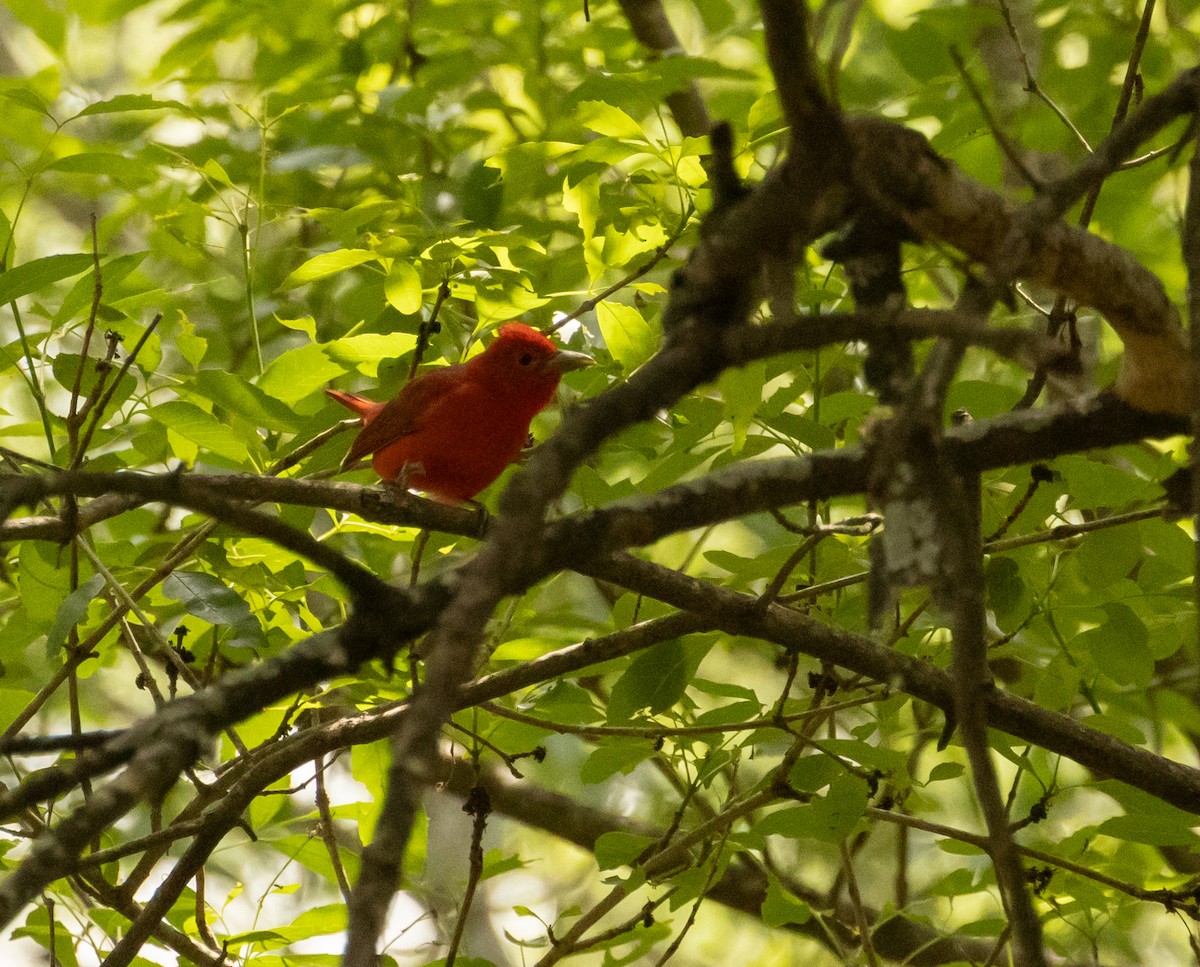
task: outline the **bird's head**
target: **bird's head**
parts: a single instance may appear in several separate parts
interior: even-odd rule
[[[510,322],[501,327],[496,338],[481,355],[472,360],[471,364],[488,379],[499,381],[516,394],[537,404],[538,410],[548,403],[564,373],[592,365],[595,361],[585,353],[562,349],[538,330],[519,322]]]

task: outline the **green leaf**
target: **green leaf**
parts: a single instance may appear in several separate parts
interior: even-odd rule
[[[94,357],[83,360],[79,355],[71,353],[60,353],[53,358],[52,369],[56,383],[65,390],[71,391],[75,384],[75,380],[82,364],[83,376],[80,384],[82,393],[86,395],[93,392],[99,381],[99,368],[100,360]],[[132,373],[127,372],[113,388],[114,376],[110,373],[105,385],[113,393],[108,406],[115,408],[122,406],[137,389],[137,381]]]
[[[1148,646],[1148,634],[1145,624],[1127,605],[1111,602],[1102,606],[1107,618],[1098,626],[1083,632],[1074,639],[1073,646],[1088,651],[1101,672],[1118,684],[1146,688],[1154,677],[1154,658]]]
[[[209,624],[228,627],[235,633],[229,644],[242,647],[260,647],[265,641],[261,625],[251,612],[246,601],[217,577],[204,572],[192,571],[175,571],[163,581],[162,589],[166,596],[182,603],[189,614]]]
[[[631,372],[652,356],[658,345],[658,333],[634,307],[607,301],[599,304],[596,309],[596,315],[607,349],[626,373]]]
[[[906,72],[917,81],[925,83],[944,75],[953,68],[945,40],[924,20],[917,19],[905,31],[892,31],[888,33],[889,46]]]
[[[93,257],[89,254],[62,254],[48,256],[21,264],[0,274],[0,305],[6,304],[24,296],[41,290],[58,281],[80,274],[93,266]]]
[[[594,851],[599,868],[603,870],[631,864],[650,845],[656,841],[651,837],[632,833],[616,831],[603,833],[596,840]]]
[[[754,831],[760,835],[781,835],[796,839],[813,839],[836,844],[847,837],[865,813],[869,798],[867,782],[854,775],[843,772],[832,780],[825,796],[815,796],[810,803],[773,812],[755,825]]]
[[[230,427],[196,405],[180,400],[174,400],[153,406],[149,412],[153,419],[204,450],[238,463],[246,462],[249,456],[246,444],[231,433]]]
[[[184,313],[180,311],[176,327],[176,331],[170,341],[174,347],[193,369],[197,369],[204,358],[208,347],[208,340],[196,334],[195,327]]]
[[[866,767],[875,769],[894,776],[899,776],[907,772],[908,758],[906,753],[877,744],[856,739],[835,738],[823,740],[821,746],[825,751]]]
[[[758,701],[757,695],[753,689],[731,682],[714,681],[702,678],[692,678],[691,686],[697,691],[716,696],[748,701]]]
[[[147,325],[139,320],[125,316],[117,318],[109,319],[106,328],[120,336],[125,352],[131,352],[140,342],[141,346],[135,364],[143,373],[152,374],[159,372],[162,360],[162,341],[157,329],[146,336]]]
[[[321,254],[309,259],[289,274],[280,286],[282,290],[290,289],[332,276],[346,270],[369,262],[378,261],[378,256],[373,252],[360,249],[341,249]]]
[[[185,604],[189,613],[211,624],[224,625],[235,625],[251,617],[249,608],[245,601],[216,577],[203,572],[185,571],[175,571],[164,580],[163,587],[165,595]]]
[[[1086,534],[1075,553],[1075,564],[1083,580],[1094,589],[1102,589],[1127,576],[1142,559],[1143,552],[1137,523],[1132,523],[1117,527],[1102,529]]]
[[[576,119],[585,127],[599,134],[612,137],[644,141],[645,136],[640,125],[621,109],[601,101],[583,101],[576,107]]]
[[[629,665],[614,685],[608,702],[608,723],[613,724],[628,722],[636,711],[647,707],[653,714],[659,714],[671,708],[681,699],[695,671],[711,644],[707,642],[683,642],[677,639],[659,643],[639,653]]]
[[[775,876],[769,876],[766,895],[761,907],[762,921],[768,926],[774,928],[781,927],[787,924],[805,924],[811,917],[811,908],[782,887]]]
[[[940,851],[953,855],[976,856],[984,855],[984,851],[980,846],[960,840],[944,839],[938,839],[935,844]]]
[[[800,757],[789,774],[789,783],[797,790],[803,792],[816,792],[828,785],[838,776],[844,772],[843,766],[830,756],[821,753]]]
[[[107,294],[105,301],[111,301],[111,295],[115,287],[142,264],[149,252],[144,251],[119,256],[102,262],[101,269],[102,298]],[[54,321],[56,326],[60,326],[81,311],[90,307],[94,297],[95,280],[94,271],[78,279],[55,313]]]
[[[1084,455],[1067,455],[1054,459],[1053,469],[1061,473],[1072,507],[1083,509],[1124,506],[1137,500],[1152,496],[1159,487],[1155,481],[1143,478],[1124,469]],[[1095,537],[1103,533],[1114,533],[1114,528],[1109,530],[1092,532],[1087,538]],[[1117,528],[1115,532],[1120,533],[1125,528]]]
[[[46,650],[48,655],[55,656],[64,644],[70,632],[86,615],[90,604],[96,597],[104,586],[105,582],[103,575],[97,574],[70,593],[58,608],[54,623],[47,634]]]
[[[198,372],[191,388],[197,394],[262,428],[290,432],[297,431],[302,422],[289,407],[239,376],[220,370],[203,370]]]
[[[1037,674],[1034,697],[1038,704],[1053,710],[1063,710],[1068,709],[1077,696],[1081,680],[1080,669],[1067,654],[1061,652],[1054,655],[1043,669]]]
[[[814,837],[832,843],[840,842],[848,836],[865,813],[869,798],[869,786],[863,779],[851,774],[843,774],[832,782],[826,795],[815,800],[810,805]]]
[[[57,159],[46,166],[46,170],[64,173],[110,177],[119,184],[149,184],[154,182],[158,173],[154,168],[137,158],[112,152],[100,152],[83,152]]]
[[[723,398],[725,417],[731,421],[734,433],[733,452],[738,453],[744,448],[747,433],[762,402],[762,393],[766,378],[766,363],[758,362],[746,366],[727,370],[720,375],[717,384]]]
[[[325,936],[339,933],[345,929],[347,921],[346,904],[330,904],[304,908],[290,924],[275,927],[272,932],[273,938],[292,943],[314,937]]]
[[[563,182],[563,207],[577,216],[585,246],[589,245],[595,236],[600,207],[599,202],[599,179],[594,175],[581,179],[573,185],[568,178]]]
[[[812,450],[833,448],[837,443],[837,438],[834,432],[824,425],[808,417],[788,412],[784,412],[766,421],[767,425],[778,432]]]
[[[755,719],[761,717],[765,711],[762,704],[756,700],[745,700],[732,703],[709,710],[697,716],[694,724],[698,726],[709,726],[730,725]]]
[[[1005,631],[1013,631],[1027,618],[1034,604],[1020,573],[1020,567],[1016,559],[1008,556],[996,555],[987,560],[985,576],[988,604],[992,609],[998,625]]]
[[[225,168],[215,158],[209,158],[204,163],[201,169],[202,172],[218,184],[230,188],[234,187],[234,183]]]
[[[294,318],[287,318],[276,315],[276,321],[285,328],[305,333],[311,341],[317,342],[316,320],[311,316],[305,316]]]
[[[181,102],[173,100],[159,100],[148,94],[122,94],[91,104],[75,115],[73,119],[104,114],[136,112],[154,110],[172,110],[181,112],[193,117],[197,114],[192,108]]]
[[[787,807],[773,811],[754,824],[753,829],[754,833],[760,836],[779,835],[789,838],[799,838],[807,834],[805,821],[807,805]]]
[[[48,627],[55,621],[60,608],[70,593],[70,589],[67,568],[56,566],[53,547],[31,541],[19,544],[19,572],[21,604],[32,621]]]
[[[17,104],[48,117],[52,117],[50,110],[42,98],[32,91],[22,88],[17,88],[6,91],[0,91],[0,95]]]
[[[5,0],[6,10],[26,26],[48,47],[57,54],[63,52],[65,46],[66,18],[55,5],[46,3],[41,0]]]
[[[961,763],[953,762],[940,762],[931,770],[926,780],[927,785],[931,783],[959,778],[965,771],[964,767]]]
[[[366,375],[376,377],[381,364],[393,361],[412,351],[416,344],[416,335],[406,332],[394,332],[389,334],[365,333],[332,341],[324,345],[324,349],[329,358],[353,365]]]
[[[632,742],[623,742],[599,746],[589,755],[580,768],[580,779],[584,784],[592,785],[604,782],[618,773],[629,774],[642,762],[655,753],[650,743]]]
[[[509,854],[494,849],[488,851],[484,858],[483,871],[480,877],[481,882],[514,870],[523,868],[528,865],[519,855]]]
[[[1128,841],[1153,846],[1185,845],[1195,847],[1200,844],[1200,839],[1191,827],[1196,821],[1196,816],[1190,816],[1186,819],[1172,821],[1165,815],[1144,816],[1124,815],[1110,818],[1101,823],[1097,830],[1101,834]]]
[[[423,294],[420,274],[414,266],[408,262],[398,259],[393,263],[385,281],[384,290],[388,303],[403,315],[413,315],[419,311],[423,303]]]
[[[346,373],[345,368],[335,363],[328,357],[324,348],[316,344],[308,344],[286,352],[271,362],[256,385],[267,395],[288,404],[294,404],[320,389],[331,380]]]

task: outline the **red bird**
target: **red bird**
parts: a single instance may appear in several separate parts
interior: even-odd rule
[[[495,480],[516,459],[527,440],[532,418],[550,403],[563,373],[590,365],[595,361],[587,354],[559,349],[549,338],[529,326],[516,322],[504,325],[487,349],[467,362],[430,370],[409,381],[391,402],[379,403],[354,394],[326,388],[326,393],[361,417],[363,426],[343,462],[343,468],[372,453],[373,467],[383,480],[395,481],[447,501],[468,501]]]

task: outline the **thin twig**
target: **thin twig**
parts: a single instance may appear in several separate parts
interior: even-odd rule
[[[102,276],[99,257],[96,216],[93,212],[90,219],[91,227],[94,284],[91,307],[85,328],[79,363],[72,386],[70,403],[66,420],[69,442],[69,451],[73,460],[78,450],[78,405],[82,382],[83,371],[88,360],[90,345],[102,296]]]
[[[864,956],[869,967],[878,967],[879,961],[871,937],[872,926],[866,914],[856,878],[854,874],[852,857],[844,839],[838,843],[841,860],[841,865],[851,906],[855,914]]]
[[[85,431],[84,435],[77,452],[82,453],[87,451],[91,439],[103,418],[108,405],[120,384],[121,380],[129,369],[144,345],[162,320],[162,313],[157,313],[142,333],[133,350],[128,353],[115,379],[111,382],[103,396],[97,404],[92,418]]]
[[[1090,155],[1092,148],[1087,139],[1061,108],[1051,99],[1038,83],[1032,72],[1024,45],[1020,37],[1006,0],[998,0],[1009,33],[1014,43],[1026,80],[1025,90],[1041,99],[1073,134]]]
[[[490,800],[485,787],[478,783],[470,792],[462,809],[473,817],[471,838],[469,848],[468,880],[450,944],[445,959],[445,967],[453,967],[456,960],[467,920],[478,885],[483,874],[484,853],[482,841],[491,809]]]
[[[425,353],[431,334],[439,330],[438,316],[445,299],[449,297],[450,291],[447,279],[443,278],[438,287],[434,303],[428,319],[421,322],[418,329],[417,340],[407,379],[411,381],[416,375]]]
[[[336,837],[336,830],[325,783],[324,775],[327,765],[324,756],[320,756],[314,760],[315,776],[315,798],[320,821],[320,836],[326,848],[344,902],[348,902],[351,892],[351,887],[343,865]]]

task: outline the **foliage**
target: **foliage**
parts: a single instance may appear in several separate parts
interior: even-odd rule
[[[352,490],[281,498],[260,477],[317,484],[337,471],[347,437],[326,435],[343,415],[321,390],[332,382],[383,399],[398,391],[415,360],[438,366],[474,353],[498,323],[520,315],[601,363],[570,377],[533,432],[545,440],[566,412],[631,378],[659,348],[668,290],[714,204],[708,139],[684,135],[667,97],[695,82],[712,116],[733,123],[736,173],[756,185],[786,151],[787,135],[754,6],[713,0],[667,6],[687,56],[648,56],[618,3],[450,0],[424,4],[96,3],[19,1],[1,10],[0,250],[0,413],[5,471],[42,480],[52,470],[154,474],[160,496],[109,484],[37,501],[1,523],[0,648],[5,738],[128,728],[173,701],[344,629],[358,598],[312,552],[329,548],[395,586],[437,586],[477,553],[478,514],[372,496],[373,474],[351,471]],[[899,682],[855,673],[764,635],[738,631],[647,586],[587,566],[581,555],[495,612],[471,679],[501,675],[496,692],[478,688],[442,734],[459,771],[440,777],[458,797],[487,776],[493,810],[479,868],[469,871],[472,824],[449,795],[429,793],[404,861],[404,888],[384,937],[397,964],[446,958],[468,882],[479,881],[458,963],[513,963],[553,955],[606,895],[630,898],[578,943],[589,962],[654,964],[675,953],[695,962],[981,962],[1007,928],[966,754],[957,740],[940,749],[946,717]],[[386,793],[389,733],[421,667],[403,657],[275,692],[201,751],[200,763],[115,822],[14,923],[11,935],[70,964],[136,957],[272,965],[333,962],[344,941],[346,902]],[[1162,484],[1186,459],[1179,437],[1084,452],[1065,433],[1045,465],[1023,456],[981,478],[989,667],[1003,691],[1172,761],[1195,762],[1197,665],[1191,527],[1165,515]],[[813,33],[843,109],[904,121],[972,178],[1016,198],[1028,197],[958,66],[1039,177],[1063,174],[1109,132],[1142,10],[1129,2],[1009,3],[1024,45],[1019,53],[996,6],[829,2],[814,11]],[[990,737],[1048,949],[1063,961],[1183,963],[1195,947],[1195,816],[1170,797],[1108,777],[1043,742],[996,729]],[[858,340],[754,359],[607,440],[575,473],[557,508],[563,518],[648,495],[764,459],[857,451],[882,420]],[[860,488],[772,512],[737,512],[698,526],[657,525],[639,557],[720,593],[757,596],[826,631],[941,670],[952,664],[948,618],[928,587],[900,590],[881,627],[872,627],[867,579],[878,520]],[[1167,151],[1106,181],[1090,230],[1130,251],[1184,305],[1182,160]],[[1013,409],[1030,379],[1025,362],[977,348],[968,353],[943,403],[982,424]],[[1159,92],[1196,59],[1197,4],[1179,0],[1158,9],[1136,68],[1146,93]],[[92,775],[89,783],[7,810],[0,867],[13,883],[34,839],[116,781]],[[913,305],[952,306],[970,273],[949,246],[909,245],[902,270]],[[848,275],[816,246],[796,265],[796,305],[812,317],[852,308]],[[1072,396],[1110,383],[1122,346],[1096,313],[1079,312],[1085,374],[1047,393]],[[89,761],[79,743],[9,759],[8,787]],[[992,316],[997,325],[1037,329],[1055,293],[1028,286]],[[234,516],[253,502],[271,518],[316,540],[300,547]],[[543,675],[542,656],[590,640],[601,657]],[[219,505],[186,482],[230,473]],[[1022,53],[1047,101],[1022,91]],[[512,472],[481,496],[493,513]],[[1178,123],[1146,148],[1164,148],[1183,133]]]

